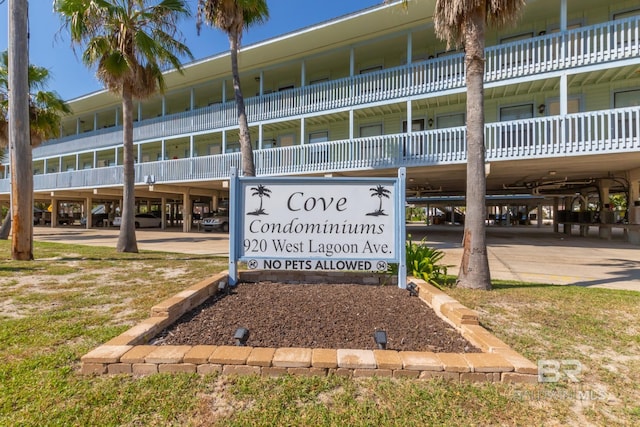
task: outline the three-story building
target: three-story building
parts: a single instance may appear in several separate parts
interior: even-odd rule
[[[435,37],[432,18],[435,0],[412,1],[407,11],[397,3],[373,7],[242,48],[239,58],[242,84],[250,127],[257,175],[303,175],[396,176],[398,167],[407,167],[407,198],[418,202],[454,204],[462,198],[465,188],[465,69],[462,51],[446,49],[446,44]],[[529,209],[544,204],[568,209],[578,200],[586,210],[591,194],[598,195],[598,210],[603,210],[611,192],[624,192],[628,197],[630,223],[640,223],[640,212],[632,207],[640,198],[640,2],[636,0],[528,0],[522,17],[513,27],[488,31],[485,72],[485,136],[488,203],[507,204],[516,199]],[[167,91],[151,99],[138,102],[134,133],[136,151],[136,195],[143,210],[158,210],[165,221],[217,210],[228,196],[227,182],[231,166],[241,168],[236,111],[228,52],[184,65],[184,75],[171,70],[166,72]],[[52,205],[54,219],[64,204],[76,203],[86,213],[99,204],[117,206],[122,186],[122,135],[120,99],[104,90],[69,101],[73,114],[64,118],[60,137],[34,149],[34,198]],[[0,196],[7,200],[10,186],[7,167],[0,183]],[[587,220],[557,214],[565,223]],[[186,231],[192,222],[184,221]]]

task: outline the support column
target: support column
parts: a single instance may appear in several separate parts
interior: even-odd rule
[[[92,218],[92,208],[93,200],[91,196],[90,196],[86,198],[86,208],[85,210],[86,220],[85,229],[89,229],[93,227]]]
[[[58,220],[58,201],[56,198],[52,198],[51,201],[51,208],[52,206],[51,215],[51,227],[53,227],[57,226]]]
[[[161,229],[163,230],[167,229],[166,228],[167,217],[166,212],[167,198],[162,196],[161,201]]]
[[[565,222],[563,228],[563,233],[569,235],[571,235],[571,229],[572,225],[569,223],[571,219],[572,205],[572,198],[570,197],[565,197],[564,200],[565,218]]]
[[[183,222],[183,232],[187,232],[191,231],[192,212],[189,192],[188,190],[183,193],[183,216],[182,214]]]
[[[629,185],[628,215],[629,225],[636,225],[640,224],[640,168],[626,172]],[[640,245],[640,229],[636,228],[629,228],[628,233],[628,241],[633,244]]]
[[[212,211],[217,211],[219,207],[219,194],[217,190],[212,197],[212,205],[211,207]]]
[[[579,220],[581,224],[580,227],[580,236],[585,237],[588,235],[589,226],[585,224],[591,222],[587,216],[587,212],[588,204],[587,199],[589,193],[581,192],[580,199],[580,207]]]
[[[538,203],[537,208],[537,217],[538,221],[537,222],[537,228],[541,228],[543,223],[543,207],[541,203]]]
[[[555,197],[553,199],[553,210],[552,214],[553,216],[552,220],[553,224],[553,232],[558,234],[559,230],[559,224],[558,220],[559,210],[559,198]]]
[[[611,182],[612,181],[605,179],[598,181],[598,188],[601,205],[600,214],[600,221],[602,225],[599,228],[599,237],[605,239],[610,240],[612,236],[612,231],[611,226],[607,225],[613,223],[613,212],[611,208],[609,196],[609,190]]]

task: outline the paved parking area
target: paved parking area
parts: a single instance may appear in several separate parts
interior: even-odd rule
[[[640,291],[640,247],[624,242],[621,235],[616,235],[610,240],[603,240],[596,237],[582,237],[553,233],[550,225],[542,228],[528,227],[488,227],[487,234],[489,260],[492,278],[528,282],[560,284]],[[142,229],[136,231],[139,249],[220,256],[228,256],[229,244],[228,233],[195,231],[188,233],[172,230]],[[462,226],[437,226],[409,225],[406,232],[415,241],[425,239],[428,244],[445,252],[444,262],[450,266],[450,274],[457,274],[462,252],[461,244],[463,231]],[[49,227],[39,226],[34,228],[34,240],[100,246],[115,247],[119,230],[113,228],[88,230],[77,227]]]

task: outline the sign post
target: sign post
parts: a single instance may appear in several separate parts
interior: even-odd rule
[[[230,194],[230,284],[235,285],[238,277],[237,262],[245,262],[250,269],[314,271],[386,271],[389,263],[398,263],[398,286],[406,289],[405,217],[405,189],[406,173],[404,168],[399,169],[397,178],[353,178],[345,177],[327,178],[305,177],[239,177],[235,168],[231,171]]]

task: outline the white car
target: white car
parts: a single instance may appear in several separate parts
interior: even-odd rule
[[[162,223],[161,218],[158,217],[150,213],[135,214],[135,228],[146,228],[161,227]],[[113,223],[114,227],[120,227],[123,219],[119,216],[114,218]]]

